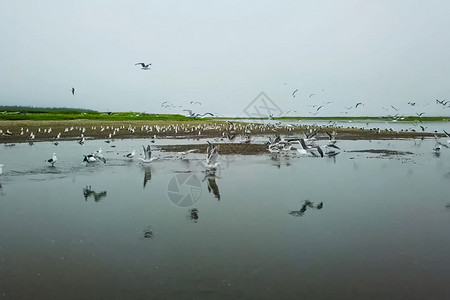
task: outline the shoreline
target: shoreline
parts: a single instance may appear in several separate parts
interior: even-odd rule
[[[273,124],[251,123],[244,123],[212,120],[172,121],[107,121],[85,120],[69,120],[65,121],[0,121],[0,144],[35,142],[62,141],[75,141],[83,137],[87,140],[132,139],[143,139],[174,138],[178,139],[193,138],[197,139],[204,138],[218,138],[227,141],[226,135],[235,136],[237,140],[241,136],[271,136],[280,135],[284,137],[296,136],[313,131],[317,132],[316,139],[321,140],[329,139],[326,132],[336,131],[336,139],[347,140],[370,140],[393,139],[420,139],[437,137],[444,137],[444,133],[437,133],[405,131],[395,131],[368,129],[305,125],[301,124],[277,126]],[[34,138],[29,138],[33,132]]]

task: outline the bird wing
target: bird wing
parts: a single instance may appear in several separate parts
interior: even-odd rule
[[[144,154],[144,159],[147,160],[148,159],[148,155],[146,149],[144,145],[142,145]]]
[[[339,147],[333,144],[330,144],[326,146],[337,149],[341,149]]]
[[[322,158],[324,155],[322,149],[318,146],[316,148]]]
[[[148,158],[149,160],[151,157],[151,147],[152,146],[148,145],[146,150]]]
[[[213,145],[207,150],[209,150],[208,153],[207,162],[208,164],[215,163],[216,163],[218,156],[217,146]]]
[[[142,65],[140,66],[145,67],[145,64],[143,63],[137,63],[134,65]]]
[[[308,148],[304,140],[305,139],[301,139],[299,140],[301,145],[304,150],[306,150]]]
[[[446,136],[450,138],[449,132],[448,134],[445,130],[444,130],[443,130]]]

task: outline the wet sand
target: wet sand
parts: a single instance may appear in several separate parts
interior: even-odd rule
[[[271,136],[280,135],[284,137],[302,137],[304,133],[312,130],[317,131],[316,139],[321,140],[329,139],[326,132],[336,131],[336,140],[366,140],[389,139],[421,139],[434,137],[434,133],[376,130],[353,128],[306,126],[308,125],[282,126],[264,125],[260,123],[253,123],[253,126],[248,123],[242,123],[234,122],[234,130],[228,130],[230,124],[225,121],[207,121],[195,120],[186,122],[172,121],[104,121],[82,120],[70,120],[66,121],[0,121],[0,128],[3,132],[0,136],[0,143],[6,144],[48,141],[56,141],[55,137],[60,133],[59,141],[70,140],[80,140],[82,133],[86,141],[97,139],[108,139],[109,134],[113,134],[112,139],[127,139],[190,138],[198,139],[203,138],[210,138],[221,144],[221,153],[248,154],[267,153],[267,146],[259,144],[239,144],[240,137],[245,135],[256,136]],[[161,149],[167,151],[180,152],[192,149],[195,145],[166,146]],[[228,139],[222,136],[226,133],[236,136],[234,142],[230,143]],[[35,135],[35,139],[30,139],[31,132]],[[204,147],[199,147],[200,152],[204,152]]]

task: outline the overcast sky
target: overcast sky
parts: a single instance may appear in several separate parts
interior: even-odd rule
[[[386,0],[260,1],[208,0],[120,1],[104,0],[68,1],[46,0],[2,0],[0,6],[0,104],[89,108],[101,111],[130,111],[164,113],[183,113],[182,109],[191,109],[200,113],[209,111],[226,116],[243,116],[259,104],[260,99],[250,104],[262,91],[279,109],[275,114],[286,113],[307,116],[317,112],[317,116],[356,115],[395,115],[393,105],[401,114],[450,115],[450,109],[435,103],[435,99],[450,99],[450,1]],[[151,70],[141,70],[137,62],[152,63]],[[165,100],[179,107],[171,109],[160,107]],[[75,96],[70,93],[73,86],[76,90]],[[199,100],[203,105],[189,103]],[[364,103],[355,108],[358,102]]]

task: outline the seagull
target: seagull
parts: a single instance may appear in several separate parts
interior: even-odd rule
[[[106,163],[106,159],[104,157],[102,153],[102,149],[100,147],[99,150],[96,151],[93,155],[95,159],[103,161],[103,163]]]
[[[143,147],[144,154],[144,158],[139,157],[139,161],[140,160],[144,163],[148,163],[153,161],[157,159],[157,157],[151,157],[151,147],[149,144],[146,149],[145,146],[141,146]]]
[[[195,117],[196,114],[191,110],[184,109],[183,111],[187,111],[188,112],[188,116],[191,117]]]
[[[318,156],[323,157],[324,155],[323,150],[319,147],[321,146],[312,145],[310,146],[306,145],[305,140],[302,138],[298,140],[298,141],[301,146],[301,149],[297,149],[298,152],[303,155],[310,154],[317,157]]]
[[[83,162],[87,162],[85,163],[90,164],[98,161],[93,154],[88,154],[90,155],[84,155],[84,156]]]
[[[299,89],[297,89],[293,91],[292,96],[293,97],[295,98],[297,96],[295,95],[298,90]]]
[[[54,152],[52,158],[48,159],[47,162],[51,164],[53,167],[55,163],[56,163],[57,159],[56,155]]]
[[[362,102],[358,102],[355,106],[356,109],[359,105],[363,105],[363,103]]]
[[[123,156],[131,159],[133,159],[136,153],[134,149],[132,152],[125,155]]]
[[[178,155],[185,155],[189,153],[196,152],[199,150],[197,149],[191,149],[189,150],[181,152],[178,152]]]
[[[217,163],[218,153],[218,146],[215,145],[210,143],[211,142],[207,141],[208,142],[207,153],[206,162],[205,166],[209,169],[216,169],[220,163],[218,161]]]
[[[207,115],[209,115],[213,117],[216,117],[216,115],[212,113],[208,112],[207,113],[201,114],[196,114],[194,117],[195,120],[197,117],[203,117]]]
[[[188,112],[188,116],[191,117],[193,117],[195,119],[198,117],[205,117],[203,116],[209,115],[214,117],[215,115],[212,113],[208,112],[203,114],[195,113],[191,110],[186,109],[182,110]]]
[[[140,65],[143,67],[140,69],[146,70],[150,70],[149,65],[150,67],[151,63],[147,64],[140,62],[142,63],[137,63],[134,65]]]
[[[314,95],[316,94],[313,93],[309,94],[309,98],[313,97],[311,96],[316,96]]]
[[[74,95],[75,93],[75,88],[73,86],[71,89],[72,94]]]
[[[4,165],[2,164],[0,164],[0,175],[4,174],[3,173],[3,169]]]

